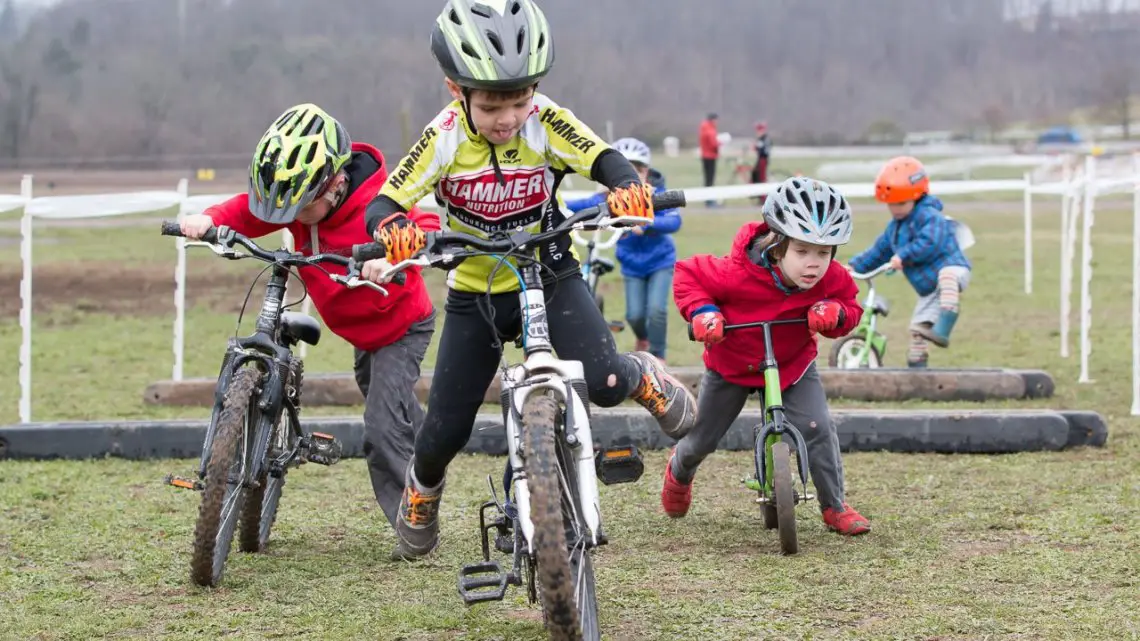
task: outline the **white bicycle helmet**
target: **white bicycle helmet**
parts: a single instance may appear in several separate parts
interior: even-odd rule
[[[627,160],[647,166],[651,165],[651,152],[649,146],[645,143],[635,138],[629,137],[618,139],[613,143],[612,147],[623,155]]]
[[[848,243],[852,233],[852,211],[846,199],[828,183],[810,178],[793,177],[783,181],[766,201],[763,210],[763,216],[771,231],[790,238],[817,245],[836,246]]]

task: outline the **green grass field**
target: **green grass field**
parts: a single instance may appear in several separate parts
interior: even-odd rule
[[[802,554],[786,559],[739,481],[750,465],[748,453],[714,453],[696,480],[694,507],[686,519],[672,522],[660,510],[658,495],[665,452],[651,452],[640,483],[601,489],[610,544],[597,554],[602,627],[611,639],[972,639],[1140,639],[1140,441],[1136,419],[1129,416],[1131,215],[1119,207],[1098,210],[1094,240],[1092,384],[1078,385],[1076,325],[1070,360],[1058,357],[1058,223],[1054,206],[1037,217],[1035,293],[1022,293],[1020,206],[951,210],[972,226],[979,243],[970,253],[975,269],[952,348],[931,354],[935,366],[1001,366],[1046,369],[1057,380],[1056,398],[992,406],[1096,409],[1110,422],[1108,448],[998,456],[854,454],[845,457],[848,500],[873,520],[875,530],[854,541],[825,533],[812,505],[798,511]],[[190,586],[187,569],[198,496],[161,485],[165,473],[189,474],[193,461],[1,462],[0,480],[0,639],[193,638],[433,639],[544,639],[541,616],[517,589],[502,603],[465,609],[456,592],[457,570],[478,557],[478,507],[486,497],[485,475],[500,476],[503,460],[461,455],[451,472],[443,510],[443,546],[419,566],[386,561],[394,537],[374,502],[362,460],[348,460],[333,468],[309,466],[290,474],[269,553],[256,556],[232,553],[223,588],[206,590]],[[174,244],[150,225],[112,229],[37,228],[35,249],[34,420],[205,416],[205,410],[154,408],[141,401],[146,384],[171,376]],[[193,249],[189,269],[187,376],[211,376],[216,369],[255,264],[227,264],[202,249]],[[14,355],[0,373],[0,424],[16,422],[19,258],[13,230],[1,232],[0,279],[0,352]],[[711,212],[693,206],[677,239],[682,254],[726,251],[746,213]],[[880,290],[893,304],[886,326],[889,365],[901,365],[913,294],[900,276],[880,278]],[[352,350],[330,334],[310,354],[306,371],[346,371]],[[841,259],[869,243],[887,219],[879,207],[859,206],[854,241]],[[697,364],[700,355],[675,314],[670,322],[670,364]],[[610,317],[624,311],[620,281],[604,284]],[[331,408],[322,413],[358,413],[359,408]],[[432,276],[433,294],[442,295],[441,279]],[[631,348],[633,338],[622,333],[618,346]]]

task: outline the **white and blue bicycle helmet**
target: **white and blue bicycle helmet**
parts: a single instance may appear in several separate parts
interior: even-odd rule
[[[649,146],[640,140],[630,137],[618,139],[611,146],[620,153],[628,160],[634,163],[638,163],[648,167],[651,163],[651,152]]]
[[[785,237],[816,245],[833,246],[843,245],[850,241],[852,230],[852,211],[846,199],[828,183],[811,178],[791,177],[781,183],[765,202],[762,212],[770,230]]]

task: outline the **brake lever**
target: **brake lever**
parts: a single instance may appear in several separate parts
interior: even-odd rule
[[[362,286],[371,288],[385,296],[389,296],[388,290],[382,286],[369,280],[361,279],[355,275],[347,276],[333,274],[329,276],[333,279],[332,280],[341,284],[351,289],[354,289]]]
[[[240,253],[236,251],[231,247],[225,246],[219,244],[200,241],[187,241],[185,246],[199,246],[208,248],[217,255],[225,258],[234,260],[251,256],[249,253]]]

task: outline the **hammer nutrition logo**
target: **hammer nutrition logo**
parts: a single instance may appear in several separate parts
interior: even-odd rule
[[[465,210],[482,218],[493,221],[544,205],[551,198],[544,168],[520,168],[503,171],[503,184],[498,183],[494,170],[486,170],[477,174],[447,177],[439,184],[441,196],[451,206]]]

